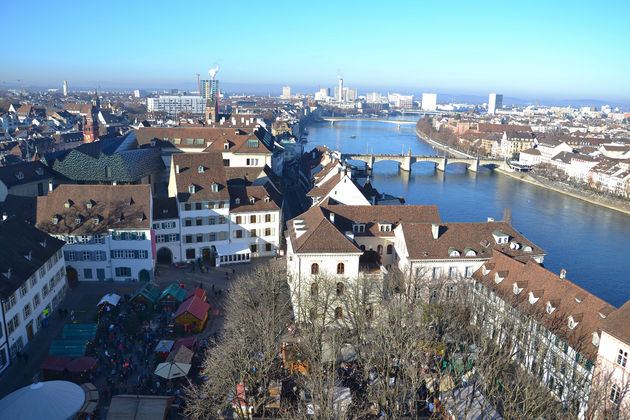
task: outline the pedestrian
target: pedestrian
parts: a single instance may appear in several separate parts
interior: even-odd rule
[[[213,293],[215,290],[215,286],[216,285],[212,284],[212,289]]]

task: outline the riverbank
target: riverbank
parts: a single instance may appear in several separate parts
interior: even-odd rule
[[[534,176],[529,173],[523,172],[512,172],[496,168],[495,171],[511,178],[524,182],[574,198],[602,207],[630,215],[630,202],[624,201],[611,196],[603,196],[597,193],[573,187],[569,185],[559,183],[539,177]],[[451,154],[456,157],[474,158],[475,157],[441,144],[421,133],[415,127],[414,131],[418,138],[443,152]]]

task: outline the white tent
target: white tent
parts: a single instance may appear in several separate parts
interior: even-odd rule
[[[79,386],[69,381],[47,381],[35,383],[17,390],[0,400],[0,417],[8,419],[36,419],[59,420],[74,419],[83,405],[85,398],[85,391]]]
[[[119,302],[121,297],[119,295],[112,293],[106,295],[101,299],[97,305],[98,306],[102,306],[100,305],[107,304],[113,306],[117,306]]]
[[[172,379],[182,377],[187,375],[192,365],[186,363],[168,362],[159,364],[153,373],[166,379]]]

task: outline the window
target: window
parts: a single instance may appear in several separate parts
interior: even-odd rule
[[[203,221],[201,217],[197,217],[199,218],[196,218],[196,226],[201,226],[203,223]]]
[[[312,297],[317,296],[318,292],[318,284],[316,283],[312,283],[311,286],[311,295]]]
[[[240,224],[242,223],[242,219],[241,216],[236,216],[235,218],[235,222],[236,224]]]
[[[345,270],[345,266],[343,262],[342,264],[341,262],[337,264],[337,274],[344,274]]]
[[[343,311],[341,307],[336,307],[335,310],[335,319],[337,320],[341,319],[343,315]]]
[[[189,211],[193,208],[192,207],[190,203],[185,203],[184,206],[184,210]]]
[[[250,223],[254,224],[258,222],[257,221],[256,215],[251,215],[250,218]]]
[[[84,270],[84,278],[87,279],[92,279],[92,269],[87,268],[85,269]]]
[[[36,293],[33,299],[33,307],[36,308],[39,306],[40,302],[40,297],[39,293]]]
[[[189,192],[190,194],[194,194],[195,192],[195,187],[194,185],[190,185],[189,188]]]
[[[131,268],[129,267],[116,267],[115,272],[116,276],[121,277],[126,277],[131,276]]]
[[[252,253],[256,253],[257,251],[257,245],[255,244],[251,244],[250,246],[250,250]]]
[[[83,251],[82,254],[82,261],[87,261],[91,260],[91,256],[90,251]]]
[[[184,221],[185,226],[192,226],[192,219],[188,218],[187,217]]]
[[[7,325],[8,333],[10,334],[14,332],[19,326],[20,325],[19,314],[16,314],[12,319],[8,321]]]
[[[393,247],[390,243],[390,245],[387,245],[387,254],[390,255],[393,253]]]
[[[623,350],[624,349],[619,349],[619,351],[617,359],[617,364],[623,367],[626,367],[628,355],[628,352]]]
[[[457,277],[457,268],[455,267],[449,267],[449,279],[453,279]]]
[[[30,282],[29,282],[31,287],[34,287],[37,283],[37,278],[36,274],[33,274],[30,278]]]
[[[31,315],[32,311],[31,305],[32,304],[28,303],[24,306],[23,311],[25,321],[30,315]]]
[[[197,202],[196,204],[195,202],[195,210],[202,210],[202,204],[201,202]]]
[[[257,237],[257,230],[255,229],[251,229],[250,232],[250,237]]]
[[[311,266],[311,274],[314,275],[318,275],[319,273],[319,265],[317,263],[313,263]]]
[[[235,230],[234,233],[234,237],[237,238],[242,238],[243,236],[243,231],[239,229],[240,230]]]
[[[270,214],[266,214],[265,217],[265,222],[272,222],[272,215]]]
[[[342,296],[344,291],[344,283],[342,282],[337,282],[336,287],[336,295],[338,296]]]
[[[43,284],[42,291],[42,296],[45,298],[48,294],[48,286],[46,283],[44,286]]]
[[[467,266],[465,269],[465,274],[466,278],[471,278],[473,274],[473,267],[471,266]]]
[[[190,260],[193,259],[195,259],[195,250],[194,248],[190,248],[186,250],[186,258]]]
[[[265,246],[265,251],[269,252],[272,251],[272,244],[268,243],[266,243]]]
[[[272,234],[272,229],[270,228],[266,228],[264,231],[264,235],[267,236],[271,236]]]
[[[431,289],[429,295],[429,299],[430,303],[432,303],[436,302],[438,294],[438,293],[437,289]]]
[[[185,243],[191,243],[193,242],[192,235],[186,235],[185,238]]]
[[[455,285],[448,285],[446,288],[446,296],[447,298],[451,298],[454,296],[455,292]]]
[[[27,284],[25,281],[20,287],[20,296],[21,298],[25,296],[27,294],[28,290]]]
[[[218,192],[218,184],[214,183],[213,183],[211,187],[212,192]]]
[[[441,274],[441,267],[433,267],[432,272],[432,277],[433,279],[437,279],[440,278]]]
[[[383,247],[382,245],[378,245],[377,247],[377,251],[378,255],[383,255]]]
[[[620,401],[620,391],[621,391],[618,385],[617,384],[613,384],[611,388],[611,392],[609,398],[609,399],[613,404],[618,405]]]
[[[203,234],[197,234],[196,237],[196,242],[203,242]]]

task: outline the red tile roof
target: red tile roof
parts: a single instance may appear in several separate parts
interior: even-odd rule
[[[198,297],[194,295],[192,298],[188,299],[182,303],[174,314],[174,318],[177,318],[183,314],[188,313],[192,315],[199,320],[203,321],[207,315],[210,305]]]

